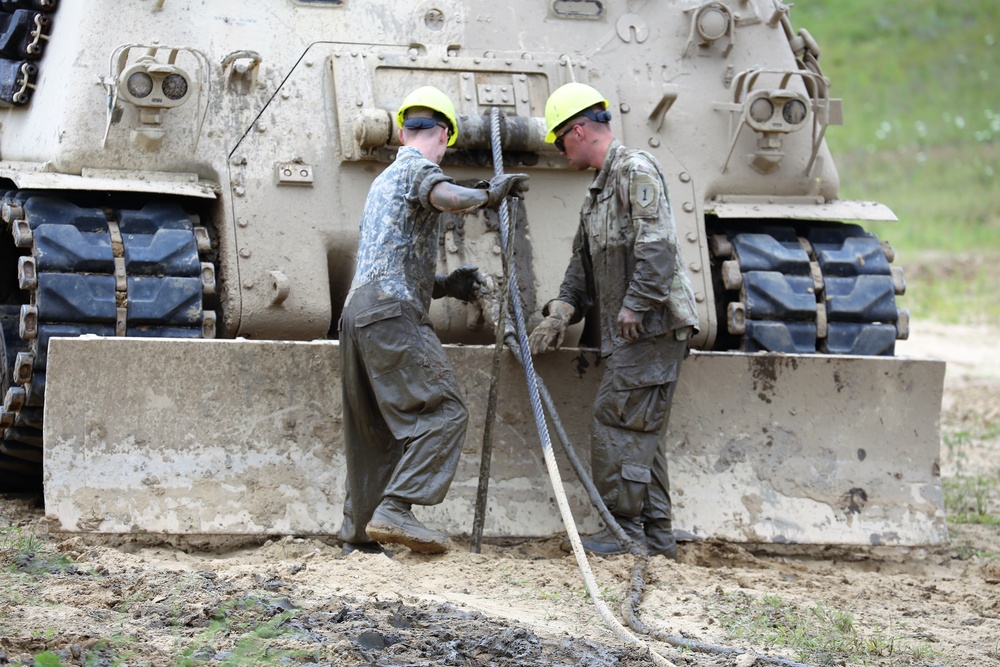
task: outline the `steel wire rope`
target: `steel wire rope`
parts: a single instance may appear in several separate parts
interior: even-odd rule
[[[587,589],[600,615],[612,630],[621,638],[647,651],[655,663],[667,667],[676,667],[673,663],[653,650],[646,642],[634,634],[616,619],[605,603],[597,586],[597,582],[581,543],[563,486],[554,454],[539,394],[538,383],[529,351],[522,306],[518,289],[516,262],[509,262],[507,276],[509,301],[514,312],[516,338],[526,378],[533,413],[541,442],[544,458],[559,510]],[[495,176],[503,176],[503,169],[500,129],[500,111],[495,106],[491,112],[491,138]],[[500,233],[503,252],[510,246],[510,216],[508,203],[505,197],[500,206]]]
[[[632,593],[622,602],[622,613],[632,630],[675,647],[712,655],[733,656],[753,654],[758,662],[786,667],[814,667],[807,664],[756,653],[742,649],[700,642],[649,628],[637,616],[643,597],[649,560],[648,553],[626,534],[614,519],[579,459],[559,418],[551,394],[535,371],[528,347],[516,270],[511,243],[509,202],[506,197],[500,204],[500,237],[504,265],[505,299],[501,298],[494,326],[506,329],[504,336],[513,354],[524,370],[534,417],[541,441],[545,462],[569,540],[589,593],[602,618],[620,638],[647,650],[656,664],[674,666],[671,662],[656,652],[645,642],[627,629],[613,616],[600,596],[593,573],[581,543],[556,463],[542,407],[543,402],[569,462],[603,521],[618,539],[629,546],[629,551],[638,560],[631,573]],[[494,107],[491,112],[491,140],[495,176],[503,175],[499,109]],[[509,305],[513,310],[513,332],[505,326],[504,309]],[[494,358],[493,374],[499,373],[499,362]],[[490,304],[483,303],[483,313],[490,313]]]

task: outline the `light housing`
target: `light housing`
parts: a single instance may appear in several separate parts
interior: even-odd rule
[[[172,108],[182,105],[190,96],[193,88],[190,75],[176,65],[158,63],[152,57],[146,56],[121,73],[118,80],[119,96],[126,101],[142,108]]]
[[[767,133],[789,133],[802,129],[809,117],[809,101],[805,94],[787,89],[764,89],[753,92],[744,104],[746,125],[757,131]]]

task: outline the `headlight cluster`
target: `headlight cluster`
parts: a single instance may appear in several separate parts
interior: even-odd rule
[[[127,101],[140,107],[170,108],[178,106],[186,101],[191,92],[190,77],[182,70],[174,65],[161,64],[145,56],[119,76],[119,94]]]
[[[759,91],[750,96],[745,105],[746,123],[755,130],[762,132],[775,132],[786,133],[795,131],[801,128],[808,118],[809,114],[808,99],[803,94],[788,90],[778,89]]]

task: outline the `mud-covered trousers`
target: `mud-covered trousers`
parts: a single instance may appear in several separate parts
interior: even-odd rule
[[[371,542],[364,529],[382,498],[391,497],[416,505],[433,505],[443,501],[456,472],[469,418],[451,367],[423,307],[415,303],[388,298],[374,285],[359,288],[348,302],[340,322],[340,345],[342,365],[343,419],[347,471],[344,516],[339,536],[343,541],[358,544]]]
[[[686,341],[677,341],[671,332],[660,336],[637,341],[616,350],[607,359],[607,365],[595,399],[592,427],[591,462],[593,481],[604,502],[612,513],[620,516],[639,518],[648,526],[651,522],[670,522],[671,516],[666,452],[661,435],[668,422],[676,383],[686,347]]]

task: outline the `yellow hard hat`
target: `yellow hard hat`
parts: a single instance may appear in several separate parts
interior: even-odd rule
[[[440,113],[446,117],[450,127],[448,146],[452,146],[457,140],[458,132],[456,111],[453,103],[442,91],[432,86],[422,86],[410,92],[404,100],[397,113],[397,122],[402,129],[408,109],[415,107],[424,107]]]
[[[610,103],[595,88],[582,83],[572,82],[559,87],[551,94],[546,102],[545,115],[547,130],[545,138],[545,143],[554,143],[556,138],[555,130],[566,121],[580,114],[581,111],[603,103],[605,110]]]

